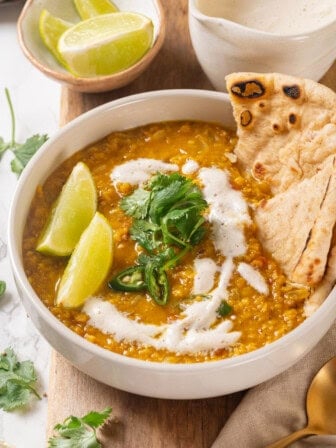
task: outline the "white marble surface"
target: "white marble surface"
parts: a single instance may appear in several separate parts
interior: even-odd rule
[[[6,140],[10,140],[10,118],[4,93],[4,87],[9,87],[16,114],[17,131],[16,136],[19,143],[35,133],[45,133],[52,135],[56,130],[58,125],[60,86],[44,76],[27,61],[20,50],[16,33],[16,21],[20,10],[21,4],[0,6],[0,135]],[[0,351],[9,346],[13,347],[21,360],[28,359],[32,360],[35,364],[39,379],[39,390],[42,394],[48,391],[48,372],[50,348],[46,341],[37,333],[21,304],[13,279],[7,254],[0,262],[0,279],[5,280],[7,284],[6,294],[0,300]],[[6,413],[0,409],[0,441],[4,441],[16,448],[41,448],[46,446],[45,432],[47,409],[47,398],[43,397],[42,401],[32,400],[32,405],[24,412],[18,412]],[[11,153],[7,152],[0,161],[0,238],[5,245],[7,241],[7,222],[10,204],[16,186],[17,176],[11,172],[10,165]]]

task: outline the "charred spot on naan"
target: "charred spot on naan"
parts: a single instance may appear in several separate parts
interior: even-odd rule
[[[295,84],[294,85],[286,86],[283,87],[283,91],[285,95],[295,100],[299,99],[301,95],[301,90],[299,86],[300,85]]]
[[[294,125],[297,121],[297,117],[296,114],[292,113],[290,113],[289,116],[289,123]]]
[[[290,110],[288,114],[287,128],[289,132],[292,129],[299,129],[301,126],[301,121],[302,123],[300,112],[297,110]]]
[[[250,80],[236,83],[231,86],[231,90],[232,94],[237,96],[241,98],[253,99],[261,97],[265,94],[266,89],[263,84],[259,81],[255,79]]]
[[[267,172],[267,171],[263,164],[259,162],[257,162],[254,166],[252,171],[255,178],[259,179],[260,180],[264,178]]]
[[[251,112],[248,110],[243,110],[240,116],[240,122],[243,127],[247,127],[252,121],[253,117]]]

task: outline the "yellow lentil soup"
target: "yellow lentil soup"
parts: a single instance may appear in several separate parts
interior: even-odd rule
[[[57,288],[69,258],[43,255],[36,251],[37,242],[52,206],[73,168],[80,161],[84,162],[91,171],[98,193],[98,211],[106,217],[114,232],[114,259],[110,272],[95,296],[114,305],[116,309],[130,320],[149,325],[165,325],[180,321],[190,303],[209,300],[206,294],[193,294],[195,277],[195,259],[212,259],[216,266],[224,265],[226,259],[214,244],[212,236],[212,223],[208,220],[205,224],[206,232],[202,241],[194,246],[178,265],[167,271],[170,288],[169,299],[166,305],[159,305],[144,291],[126,292],[109,289],[107,282],[124,269],[134,265],[138,256],[139,248],[130,236],[131,219],[120,207],[120,199],[134,192],[135,186],[125,182],[112,182],[111,173],[116,167],[139,158],[157,159],[163,162],[177,165],[181,174],[187,162],[192,160],[197,168],[214,168],[228,172],[231,192],[239,192],[250,207],[249,215],[253,218],[253,206],[270,197],[268,185],[240,172],[233,152],[236,142],[235,134],[216,124],[188,121],[153,124],[122,132],[115,132],[102,140],[76,153],[60,165],[38,189],[32,202],[24,233],[23,252],[25,270],[30,283],[43,302],[57,318],[73,331],[90,341],[114,352],[144,360],[188,363],[222,359],[252,351],[277,339],[293,329],[304,320],[303,305],[310,291],[303,287],[299,288],[289,282],[276,263],[263,249],[258,241],[256,225],[252,221],[243,228],[246,245],[245,253],[234,258],[234,265],[249,266],[263,278],[267,286],[267,293],[252,286],[237,269],[233,270],[228,283],[226,301],[231,311],[211,324],[212,329],[224,321],[229,321],[231,331],[240,333],[240,338],[228,346],[199,352],[185,350],[181,352],[121,338],[94,326],[84,309],[67,309],[60,305],[54,305]],[[202,189],[202,182],[196,170],[185,170],[185,175]],[[221,275],[218,269],[214,275],[214,285],[219,285]]]

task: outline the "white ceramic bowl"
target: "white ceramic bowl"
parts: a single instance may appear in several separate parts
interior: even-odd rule
[[[123,390],[147,396],[175,399],[185,399],[209,397],[230,393],[248,388],[275,376],[296,362],[316,344],[326,332],[336,317],[336,293],[332,292],[320,308],[296,329],[280,339],[256,351],[230,359],[194,364],[177,364],[157,363],[129,358],[98,347],[73,332],[56,319],[38,298],[28,281],[23,268],[21,247],[23,230],[30,204],[37,186],[43,183],[53,169],[76,151],[116,130],[122,130],[154,122],[187,119],[217,122],[232,128],[234,124],[230,102],[226,94],[208,91],[188,90],[170,90],[145,93],[124,98],[101,106],[81,116],[62,128],[54,137],[47,141],[27,166],[20,178],[10,212],[9,227],[9,252],[17,287],[25,307],[36,327],[52,346],[80,370],[102,382]]]
[[[336,54],[336,21],[328,18],[324,25],[301,34],[283,35],[252,29],[235,22],[219,17],[213,17],[206,15],[204,10],[217,3],[220,11],[222,0],[214,0],[210,2],[197,0],[189,0],[189,28],[192,44],[199,62],[209,79],[217,90],[226,91],[225,76],[230,73],[242,71],[247,72],[270,72],[285,73],[295,76],[312,79],[318,81],[326,72],[335,60]]]

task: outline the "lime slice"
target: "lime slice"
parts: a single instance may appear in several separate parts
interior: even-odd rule
[[[95,184],[89,169],[84,163],[79,162],[73,169],[53,207],[46,225],[42,232],[36,249],[41,253],[51,255],[66,256],[71,254],[79,240],[81,235],[90,222],[96,211],[97,205],[97,196]]]
[[[43,9],[40,15],[39,20],[39,29],[40,35],[42,40],[46,46],[60,63],[64,66],[64,62],[62,58],[57,49],[57,46],[59,39],[64,32],[70,28],[73,24],[65,21],[61,19],[50,14],[47,10]]]
[[[72,308],[78,307],[82,305],[88,297],[95,293],[106,277],[111,266],[113,254],[113,234],[111,226],[104,216],[97,212],[89,225],[82,235],[67,265],[60,282],[56,300],[57,304],[61,304],[65,307]]]
[[[65,61],[68,69],[76,76],[86,77],[111,74],[120,71],[129,67],[138,61],[148,50],[151,46],[153,41],[153,25],[150,19],[140,14],[127,12],[116,12],[116,13],[101,15],[81,22],[72,27],[63,34],[60,39],[58,45],[58,50],[62,57]]]
[[[118,11],[118,8],[111,1],[107,0],[74,0],[74,3],[80,17],[84,20],[103,14],[107,14],[112,13]]]

